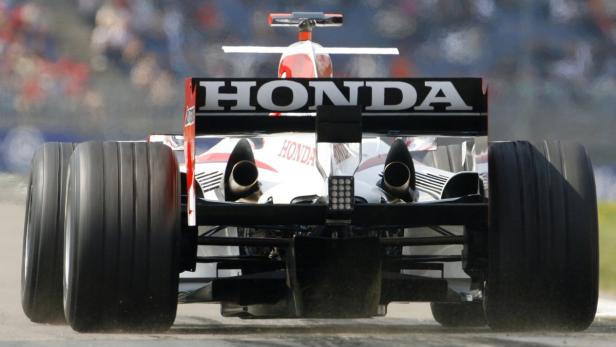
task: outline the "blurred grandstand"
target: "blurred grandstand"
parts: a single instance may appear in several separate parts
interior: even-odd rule
[[[182,104],[181,79],[185,76],[275,76],[276,57],[265,55],[223,56],[221,44],[285,45],[295,40],[295,31],[267,28],[266,15],[272,11],[318,10],[343,12],[346,19],[344,28],[316,31],[315,40],[326,45],[359,46],[396,46],[402,51],[399,57],[334,57],[336,76],[482,76],[487,78],[490,90],[490,128],[492,139],[533,138],[559,138],[579,141],[586,144],[595,163],[608,167],[600,171],[608,181],[614,177],[616,145],[613,140],[616,130],[616,0],[444,0],[272,1],[70,0],[29,1],[0,0],[0,142],[5,153],[0,152],[0,168],[22,171],[21,158],[39,141],[54,139],[112,138],[127,139],[143,138],[149,132],[180,132],[179,112]]]

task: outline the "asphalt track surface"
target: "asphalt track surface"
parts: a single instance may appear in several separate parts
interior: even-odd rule
[[[595,323],[586,332],[572,333],[534,332],[522,333],[496,333],[486,328],[466,329],[445,329],[434,323],[427,304],[391,304],[387,318],[326,320],[320,319],[247,320],[220,317],[218,305],[206,304],[179,305],[176,323],[169,332],[164,334],[78,334],[65,325],[39,325],[30,322],[21,310],[20,297],[20,270],[24,208],[23,184],[19,178],[0,178],[0,346],[180,346],[184,347],[201,346],[332,346],[494,346],[616,346],[616,301],[602,298]]]

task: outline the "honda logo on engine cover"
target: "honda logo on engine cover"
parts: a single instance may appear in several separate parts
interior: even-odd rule
[[[436,114],[456,114],[479,115],[487,113],[487,95],[483,92],[481,79],[475,78],[445,79],[407,79],[193,79],[196,87],[197,113],[204,114],[229,113],[251,113],[284,112],[303,113],[315,112],[318,105],[335,105],[339,106],[360,105],[365,113]]]

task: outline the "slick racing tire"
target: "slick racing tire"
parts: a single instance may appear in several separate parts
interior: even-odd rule
[[[78,146],[71,159],[68,174],[63,287],[65,315],[72,328],[79,332],[116,330],[127,331],[165,331],[174,323],[177,305],[179,272],[180,214],[179,170],[174,154],[167,146],[157,143],[88,142]]]
[[[31,321],[41,323],[57,323],[64,322],[64,317],[62,305],[62,264],[65,186],[65,176],[69,160],[74,148],[73,143],[64,143],[50,142],[45,144],[34,154],[29,181],[26,205],[26,214],[24,226],[23,249],[21,280],[21,300],[23,309],[26,315]]]
[[[478,327],[486,325],[486,321],[482,303],[480,302],[457,302],[453,303],[439,302],[432,302],[430,305],[431,311],[434,318],[439,324],[445,327]]]
[[[486,284],[485,307],[489,326],[496,329],[509,330],[529,329],[582,330],[588,327],[594,319],[598,297],[598,230],[596,197],[592,166],[583,147],[578,144],[554,141],[534,143],[518,141],[492,144],[489,151],[489,178],[490,224],[488,238],[488,267]]]

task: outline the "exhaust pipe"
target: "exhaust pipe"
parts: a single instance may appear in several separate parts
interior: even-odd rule
[[[383,176],[383,184],[386,191],[393,195],[402,197],[408,195],[411,182],[411,171],[407,165],[399,161],[395,161],[387,164],[384,169]]]
[[[237,196],[246,196],[254,192],[254,188],[258,186],[258,170],[254,162],[249,160],[243,160],[234,164],[228,179],[228,186],[230,191]]]
[[[412,158],[405,142],[400,139],[396,139],[391,143],[389,152],[386,157],[382,180],[378,184],[383,190],[393,197],[407,201],[413,201],[413,196],[410,190],[415,190],[416,186],[415,179],[415,170]]]
[[[225,201],[237,201],[247,199],[252,202],[259,197],[260,187],[258,180],[258,170],[255,163],[255,160],[250,143],[245,139],[241,139],[236,145],[229,157],[225,171],[223,180],[224,184]]]

